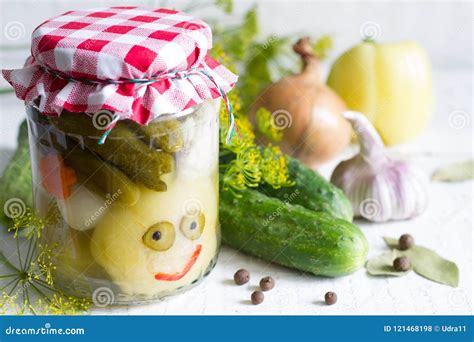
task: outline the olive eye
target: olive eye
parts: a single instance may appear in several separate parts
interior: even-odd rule
[[[192,240],[198,239],[201,235],[204,229],[205,223],[205,216],[203,213],[199,213],[199,214],[191,216],[185,216],[181,219],[180,228],[184,235],[188,238]]]
[[[159,251],[165,251],[169,249],[173,245],[175,238],[175,229],[172,223],[168,222],[161,222],[155,224],[151,226],[143,236],[142,239],[145,245],[154,250]]]

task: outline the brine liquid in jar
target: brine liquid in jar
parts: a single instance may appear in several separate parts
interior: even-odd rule
[[[68,293],[93,298],[94,292],[105,287],[113,293],[115,303],[141,302],[164,297],[193,285],[211,270],[215,263],[219,245],[218,200],[218,118],[220,100],[211,100],[184,112],[165,116],[143,127],[127,120],[120,121],[112,131],[103,145],[98,144],[101,132],[92,116],[75,114],[66,111],[58,117],[45,117],[33,106],[28,107],[34,187],[34,202],[46,224],[42,239],[43,245],[54,246],[55,284]]]

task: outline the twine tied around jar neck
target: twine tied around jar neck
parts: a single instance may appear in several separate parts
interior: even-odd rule
[[[132,79],[110,80],[94,80],[82,78],[78,78],[67,76],[41,65],[40,69],[54,77],[64,80],[74,82],[79,82],[96,85],[99,84],[146,84],[158,82],[165,80],[178,79],[186,79],[193,75],[199,75],[208,78],[216,87],[219,91],[221,97],[224,101],[229,119],[229,128],[226,137],[226,143],[230,145],[235,131],[240,136],[234,117],[232,104],[231,104],[227,95],[220,85],[215,81],[214,77],[210,74],[206,68],[191,68],[185,71],[174,71],[162,75],[154,76],[148,79]],[[110,123],[105,129],[105,131],[98,143],[100,145],[104,144],[106,139],[121,117],[117,114],[114,114]]]

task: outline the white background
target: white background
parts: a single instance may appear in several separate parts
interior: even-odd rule
[[[383,224],[372,224],[356,221],[368,237],[370,247],[369,258],[386,250],[381,237],[386,235],[395,237],[409,231],[421,245],[435,249],[442,255],[456,262],[461,270],[460,286],[455,289],[428,281],[414,274],[399,278],[376,278],[368,276],[363,269],[351,276],[335,279],[324,279],[306,275],[239,254],[229,248],[223,248],[216,268],[202,284],[186,293],[153,305],[113,309],[112,313],[155,314],[406,314],[472,314],[473,192],[473,181],[455,184],[431,183],[430,188],[430,206],[423,215],[413,220]],[[259,1],[263,36],[274,34],[309,34],[315,36],[325,33],[331,34],[336,44],[329,59],[333,60],[338,54],[361,40],[361,31],[369,25],[376,28],[380,42],[415,39],[427,49],[433,65],[436,109],[429,129],[415,141],[391,149],[391,154],[417,163],[429,174],[437,167],[448,162],[473,158],[472,85],[472,30],[473,18],[472,3],[451,1],[439,2],[325,2],[307,1]],[[48,18],[74,8],[134,4],[157,6],[159,1],[55,1],[49,0],[27,1],[0,1],[1,54],[0,67],[20,67],[28,53],[29,35],[38,24]],[[0,168],[2,168],[15,145],[16,129],[24,116],[23,105],[12,94],[0,95]],[[260,278],[266,275],[272,275],[277,280],[277,287],[267,294],[265,302],[257,307],[249,305],[248,298]],[[248,286],[238,287],[232,284],[232,275],[240,266],[251,270],[252,280]],[[235,22],[253,2],[236,0],[235,16],[222,17],[222,21]],[[324,294],[328,290],[336,291],[339,296],[339,304],[329,307],[320,304]],[[338,160],[320,169],[327,177]],[[202,17],[213,16],[213,11],[203,9],[197,12]],[[187,1],[169,1],[180,9]],[[110,309],[100,309],[97,313],[111,313]],[[353,149],[345,152],[343,158],[353,153]],[[11,27],[21,29],[17,36]],[[5,81],[0,81],[0,86],[6,86]]]

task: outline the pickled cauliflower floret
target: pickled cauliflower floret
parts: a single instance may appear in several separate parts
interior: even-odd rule
[[[152,296],[163,291],[171,291],[181,286],[189,284],[205,270],[216,253],[217,245],[217,174],[191,182],[179,179],[169,184],[167,192],[156,192],[141,187],[140,199],[136,205],[127,208],[113,207],[104,215],[96,227],[91,240],[91,251],[95,260],[109,275],[124,293],[132,295],[136,294]]]
[[[198,179],[204,176],[209,176],[216,170],[209,166],[218,164],[218,154],[219,134],[214,125],[202,125],[201,121],[208,122],[212,122],[212,120],[218,120],[221,100],[217,99],[212,101],[207,101],[198,106],[196,114],[182,123],[182,131],[185,136],[184,138],[185,144],[183,149],[176,154],[176,167],[179,177],[190,180],[193,179]],[[199,129],[192,128],[195,124],[199,125]]]
[[[107,211],[111,201],[96,194],[84,186],[76,186],[73,191],[71,196],[64,200],[58,200],[58,206],[65,220],[71,228],[80,231],[87,230],[93,228],[95,224],[97,224]]]

